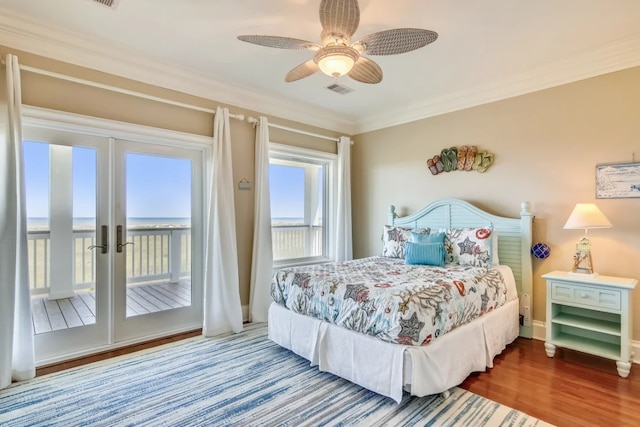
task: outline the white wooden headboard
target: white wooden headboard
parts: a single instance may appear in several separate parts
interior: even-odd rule
[[[436,230],[440,228],[485,227],[491,225],[498,231],[498,254],[500,264],[508,265],[512,269],[516,282],[520,303],[521,324],[520,329],[520,337],[532,338],[531,316],[533,312],[532,301],[532,261],[530,251],[532,243],[532,215],[529,202],[523,202],[521,206],[520,218],[510,218],[498,216],[484,211],[463,200],[455,199],[442,199],[433,202],[415,213],[404,217],[398,217],[393,206],[389,206],[389,224],[410,228],[416,228],[429,227]]]

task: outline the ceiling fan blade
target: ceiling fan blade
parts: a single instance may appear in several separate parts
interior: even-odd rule
[[[357,0],[322,0],[319,10],[320,21],[323,29],[323,34],[338,34],[350,38],[358,28],[360,19],[360,10]]]
[[[407,28],[393,29],[387,30],[371,34],[352,44],[352,46],[363,53],[370,55],[391,55],[405,53],[425,46],[430,43],[434,42],[439,35],[435,32],[423,29]]]
[[[314,42],[298,39],[286,37],[261,35],[241,35],[236,38],[242,41],[262,46],[284,49],[303,49],[315,51],[319,50],[321,46]]]
[[[351,70],[347,75],[353,79],[363,83],[374,84],[381,83],[383,76],[383,72],[379,65],[373,61],[365,57],[360,56]]]
[[[296,81],[309,76],[319,71],[319,67],[317,65],[312,59],[306,62],[299,65],[294,68],[286,75],[285,80],[287,82],[291,82]]]

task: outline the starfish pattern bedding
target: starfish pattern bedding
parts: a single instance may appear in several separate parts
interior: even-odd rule
[[[507,300],[507,289],[501,272],[495,269],[451,264],[443,267],[408,265],[401,259],[375,256],[351,261],[281,269],[273,275],[271,294],[275,302],[297,313],[314,317],[389,342],[407,345],[420,345],[427,344],[455,328],[471,321],[505,304]]]

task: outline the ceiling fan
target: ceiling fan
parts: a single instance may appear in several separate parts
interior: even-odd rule
[[[260,35],[239,35],[239,40],[263,46],[284,49],[303,49],[316,52],[314,58],[293,68],[285,77],[285,82],[293,82],[309,76],[320,70],[328,76],[338,77],[346,75],[359,82],[374,84],[382,81],[383,73],[379,65],[363,55],[391,55],[404,53],[423,47],[437,39],[438,33],[429,30],[410,28],[399,28],[376,32],[351,43],[351,38],[359,26],[360,16],[358,0],[321,0],[319,14],[322,30],[320,43],[287,37]]]

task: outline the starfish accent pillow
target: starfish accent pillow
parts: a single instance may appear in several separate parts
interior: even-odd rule
[[[382,239],[383,243],[383,247],[382,256],[396,258],[405,258],[405,242],[410,240],[412,232],[422,234],[429,234],[430,229],[426,228],[416,229],[385,225],[384,227]]]
[[[483,228],[452,228],[443,230],[446,232],[444,243],[445,255],[445,260],[450,263],[455,263],[461,265],[468,265],[478,267],[492,267],[493,243],[493,231],[492,227],[485,227]]]

